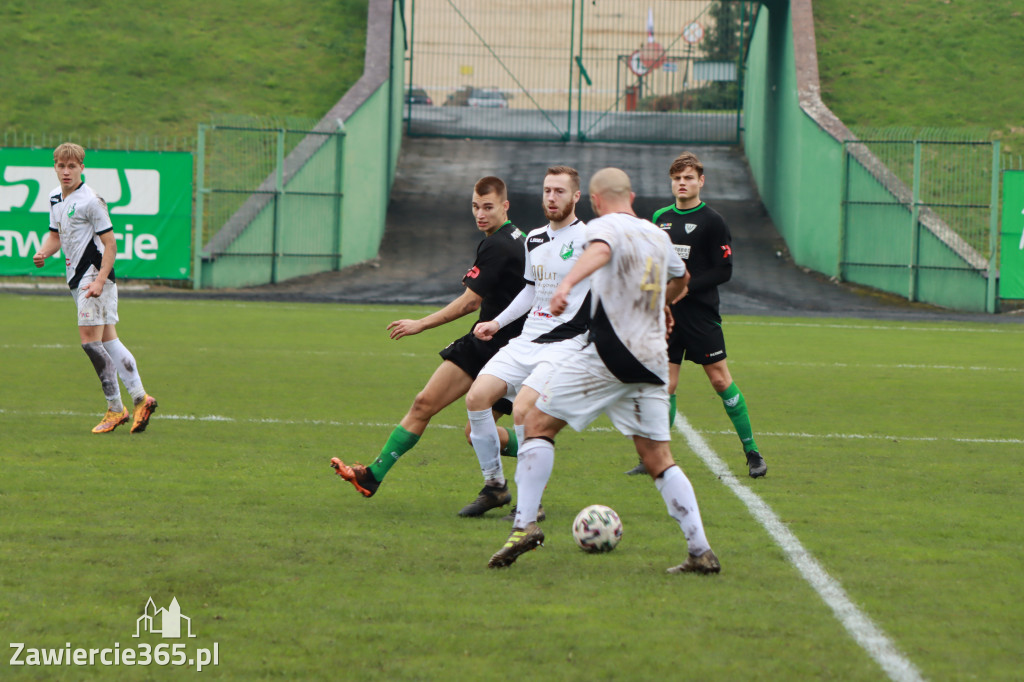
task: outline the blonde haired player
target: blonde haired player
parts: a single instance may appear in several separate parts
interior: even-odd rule
[[[81,344],[99,377],[108,405],[105,417],[92,429],[92,433],[107,433],[132,419],[131,434],[145,431],[152,414],[157,407],[157,401],[145,391],[134,357],[118,338],[116,330],[118,297],[114,269],[116,242],[105,202],[82,180],[85,152],[81,146],[66,141],[54,150],[54,165],[60,186],[50,193],[50,228],[33,260],[36,267],[42,268],[47,258],[62,249],[65,257],[67,282],[77,306],[78,326]],[[134,409],[131,415],[121,402],[118,374],[133,398]]]

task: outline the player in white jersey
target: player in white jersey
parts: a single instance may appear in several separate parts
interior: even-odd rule
[[[467,395],[466,402],[470,426],[470,441],[477,455],[485,484],[476,499],[459,512],[460,516],[476,517],[509,503],[511,499],[501,461],[498,431],[490,407],[502,397],[515,398],[513,405],[514,428],[518,443],[522,441],[525,415],[536,399],[547,372],[565,356],[584,347],[589,315],[589,291],[585,282],[575,288],[564,310],[557,316],[550,311],[549,303],[560,281],[579,259],[585,239],[586,225],[575,216],[575,209],[580,196],[578,171],[568,166],[553,166],[548,169],[543,182],[543,207],[550,224],[528,233],[525,246],[524,288],[505,310],[492,320],[476,324],[473,334],[486,341],[505,325],[527,315],[522,332],[491,358],[478,375]]]
[[[116,242],[105,202],[82,180],[85,151],[80,145],[64,142],[54,150],[54,163],[60,186],[51,193],[49,230],[33,260],[36,267],[42,267],[47,259],[61,249],[65,257],[67,282],[76,303],[81,344],[99,377],[108,405],[107,412],[99,424],[91,430],[95,433],[108,433],[132,418],[131,434],[144,431],[158,402],[145,392],[134,357],[118,338],[116,330],[118,297],[114,269]],[[117,379],[119,375],[133,397],[134,410],[132,417],[122,403]]]
[[[590,275],[592,304],[590,343],[583,351],[570,355],[553,371],[526,419],[526,439],[519,449],[516,481],[520,492],[514,529],[503,547],[490,558],[489,567],[505,567],[543,542],[544,536],[535,519],[535,511],[554,464],[554,437],[567,424],[581,431],[603,411],[623,434],[630,437],[663,498],[670,516],[677,521],[687,540],[689,556],[684,563],[667,569],[672,573],[718,573],[721,565],[707,542],[692,484],[673,460],[669,447],[667,382],[666,303],[684,295],[689,275],[666,235],[649,222],[636,217],[632,209],[633,194],[628,176],[619,169],[607,168],[596,173],[590,183],[591,202],[598,217],[588,225],[586,250],[572,270],[563,278],[550,302],[551,313],[560,314],[575,285]]]

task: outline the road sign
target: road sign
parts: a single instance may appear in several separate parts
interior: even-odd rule
[[[694,44],[698,42],[703,38],[704,32],[702,25],[696,22],[692,22],[683,29],[682,36],[687,43]]]
[[[640,49],[640,57],[646,67],[651,70],[659,68],[665,61],[666,52],[659,43],[653,41],[648,43]]]
[[[648,73],[649,69],[644,62],[640,49],[630,55],[628,64],[631,71],[637,76],[642,77]]]

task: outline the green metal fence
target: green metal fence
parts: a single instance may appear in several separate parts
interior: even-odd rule
[[[129,136],[113,135],[97,135],[83,136],[72,132],[64,133],[46,133],[15,131],[5,131],[2,136],[2,148],[30,148],[53,149],[64,142],[71,141],[81,145],[88,151],[95,150],[171,152],[169,151],[194,152],[196,139],[188,136],[164,136],[142,135]]]
[[[934,129],[857,129],[859,140],[845,142],[845,181],[839,271],[842,279],[868,284],[915,301],[946,300],[952,307],[994,309],[996,300],[1000,153],[998,142],[981,141],[977,132]]]
[[[406,40],[402,0],[369,0],[366,56],[363,75],[319,121],[292,119],[277,121],[225,118],[201,127],[197,147],[197,185],[195,267],[197,288],[254,286],[337,269],[373,258],[379,251],[400,146],[403,58]]]
[[[341,256],[342,165],[345,132],[317,132],[315,120],[293,119],[272,121],[238,117],[200,126],[197,145],[196,272],[201,272],[203,260],[218,261],[221,268],[231,268],[231,263],[251,274],[241,281],[274,283],[302,274],[338,269]],[[320,148],[312,163],[296,164],[287,161],[301,143]]]
[[[553,3],[546,0],[523,0],[516,4],[516,30],[510,30],[507,5],[456,0],[411,0],[407,5],[410,45],[407,70],[406,131],[409,135],[503,139],[677,143],[681,142],[736,143],[739,139],[744,58],[757,3],[726,0],[700,2],[612,0]]]

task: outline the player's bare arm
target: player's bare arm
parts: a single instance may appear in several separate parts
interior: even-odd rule
[[[467,287],[462,294],[442,309],[418,320],[404,319],[391,322],[386,329],[390,332],[390,338],[394,340],[440,326],[478,310],[482,302],[482,297]]]
[[[477,338],[483,341],[488,341],[492,339],[494,335],[499,331],[500,325],[494,320],[481,322],[474,326],[473,333]]]
[[[502,327],[521,317],[529,312],[533,304],[535,293],[535,285],[531,282],[527,281],[519,293],[502,312],[495,316],[493,320],[478,323],[473,330],[474,335],[479,339],[485,341],[490,341]]]
[[[606,265],[611,260],[611,247],[603,241],[593,241],[588,244],[583,254],[570,271],[562,280],[552,296],[549,308],[553,315],[559,315],[566,309],[568,296],[574,286],[578,283]]]
[[[671,301],[671,303],[675,303],[685,297],[688,292],[688,287],[690,279],[690,273],[688,269],[683,276],[669,280],[666,286],[666,300]]]
[[[116,243],[113,230],[109,230],[99,236],[104,248],[100,269],[94,281],[89,284],[85,293],[85,298],[98,297],[102,294],[104,286],[113,267],[116,256]]]
[[[45,260],[56,253],[61,247],[60,237],[55,231],[48,231],[43,240],[39,250],[33,256],[33,263],[38,268],[42,268],[45,264]]]
[[[674,328],[674,317],[671,311],[670,305],[665,305],[664,310],[666,326],[666,339],[670,336]]]

